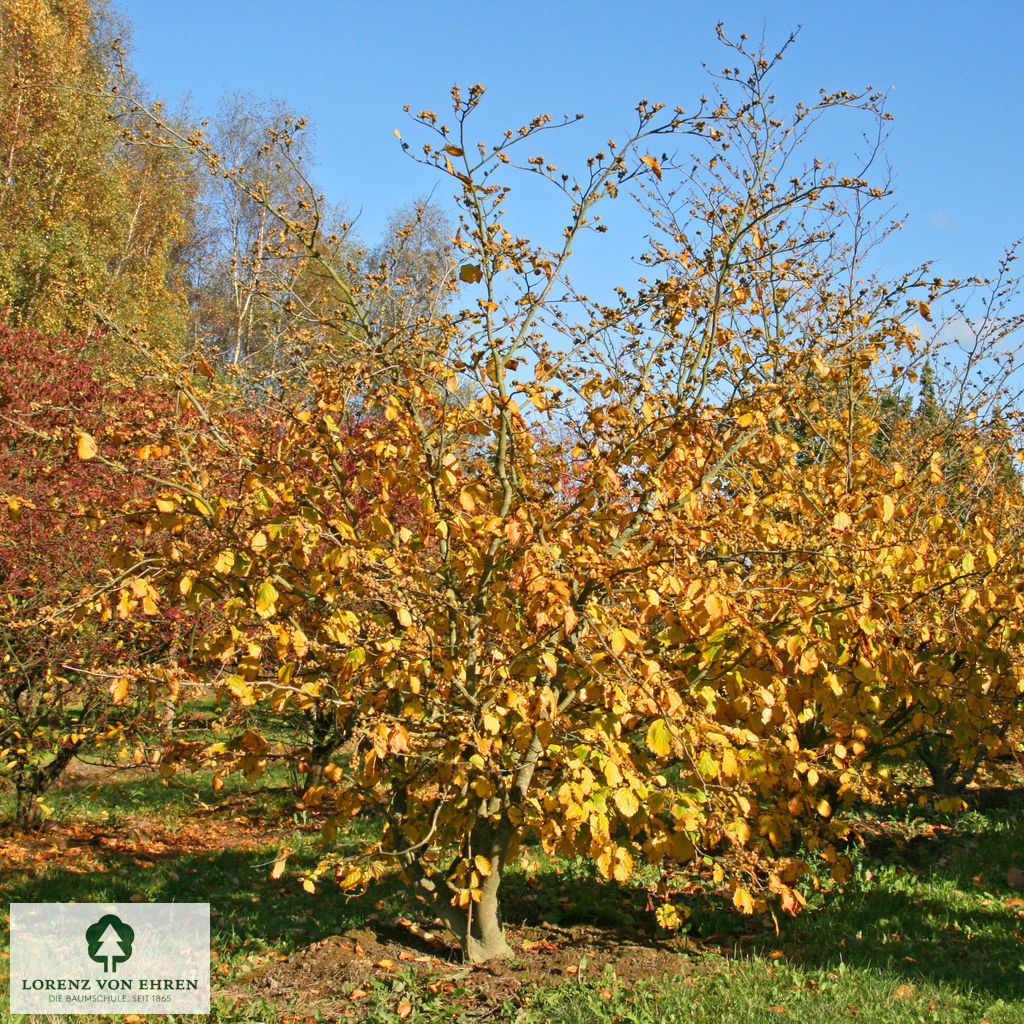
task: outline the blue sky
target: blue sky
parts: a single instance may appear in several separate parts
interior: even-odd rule
[[[401,154],[393,129],[416,141],[401,108],[444,110],[451,84],[483,83],[489,90],[477,123],[484,141],[541,113],[586,113],[586,121],[552,145],[566,169],[606,139],[623,135],[642,96],[691,109],[708,86],[701,62],[720,67],[724,55],[713,30],[720,19],[730,35],[765,36],[774,48],[798,25],[803,27],[777,78],[779,94],[791,100],[813,100],[819,88],[884,88],[894,121],[886,151],[896,174],[895,212],[906,226],[882,253],[883,269],[893,272],[931,258],[942,277],[991,272],[1005,247],[1024,231],[1024,204],[1019,183],[1024,154],[1024,76],[1020,71],[1020,41],[1024,36],[1024,5],[1013,3],[898,0],[846,3],[728,0],[719,3],[591,0],[382,1],[302,0],[119,0],[134,29],[132,64],[154,94],[172,102],[188,92],[196,112],[212,112],[222,95],[239,92],[283,99],[316,125],[317,182],[331,200],[346,202],[366,240],[375,240],[392,209],[434,188],[439,179]],[[588,253],[598,278],[619,280],[624,253]],[[546,224],[527,203],[515,233],[535,235]],[[823,135],[824,156],[846,157],[846,135]],[[452,209],[444,182],[434,196]]]

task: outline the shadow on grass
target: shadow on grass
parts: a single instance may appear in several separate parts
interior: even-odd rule
[[[693,908],[692,935],[697,941],[716,935],[720,947],[767,955],[780,950],[793,969],[882,971],[911,985],[927,982],[1010,1002],[1024,998],[1024,895],[1013,869],[1024,869],[1024,823],[1014,811],[994,810],[939,820],[939,828],[922,818],[880,832],[881,838],[853,851],[856,872],[843,889],[832,894],[824,907],[781,922],[781,934],[749,935],[757,926],[725,906],[720,894],[690,895],[677,901]],[[10,902],[145,901],[210,902],[212,946],[222,959],[242,960],[246,952],[273,950],[288,954],[330,934],[364,926],[375,913],[384,922],[407,910],[405,890],[397,880],[378,885],[359,897],[347,897],[327,880],[314,895],[303,892],[297,874],[314,867],[320,849],[299,839],[285,875],[274,882],[268,874],[280,847],[271,842],[256,848],[146,854],[151,866],[140,866],[138,851],[118,850],[105,854],[102,870],[84,872],[43,860],[31,868],[0,871],[0,890]],[[502,891],[509,924],[568,929],[583,925],[603,944],[679,945],[679,939],[657,929],[649,909],[649,889],[639,880],[624,884],[603,882],[584,861],[550,861],[510,872]],[[167,788],[139,795],[167,802]],[[104,798],[116,804],[117,787]]]
[[[363,925],[370,914],[391,915],[398,912],[403,894],[398,884],[380,884],[361,896],[348,897],[328,881],[312,895],[302,890],[297,873],[315,867],[318,848],[300,850],[288,861],[288,871],[279,880],[271,880],[268,873],[280,847],[272,845],[253,849],[228,849],[202,854],[146,854],[152,865],[142,868],[131,852],[115,851],[106,858],[102,870],[80,872],[66,868],[42,866],[30,875],[24,869],[0,871],[0,891],[8,902],[198,902],[211,904],[211,947],[222,958],[243,947],[252,952],[270,949],[287,954],[327,935]]]
[[[181,772],[164,781],[154,769],[129,767],[124,769],[110,769],[106,775],[96,778],[70,771],[60,786],[46,794],[43,801],[50,810],[50,819],[53,823],[94,822],[113,822],[151,818],[167,822],[180,820],[198,811],[208,811],[238,804],[256,811],[268,820],[285,821],[300,796],[287,771],[274,769],[255,786],[239,775],[228,777],[219,791],[214,791],[212,776],[207,772]],[[13,795],[6,793],[0,796],[0,821],[6,821],[13,812]]]
[[[908,984],[922,981],[953,986],[962,991],[1017,1001],[1024,995],[1024,891],[1010,885],[1014,869],[1024,866],[1024,824],[1015,812],[987,812],[972,812],[904,842],[876,840],[854,854],[857,866],[852,879],[828,901],[825,908],[782,923],[782,935],[774,942],[761,943],[763,949],[781,948],[791,964],[816,969],[840,968],[884,970],[905,978]]]

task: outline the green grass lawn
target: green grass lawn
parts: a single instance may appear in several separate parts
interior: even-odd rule
[[[868,843],[851,847],[856,870],[848,883],[818,898],[801,917],[780,919],[779,928],[734,913],[708,879],[688,877],[689,935],[660,934],[651,922],[645,884],[611,885],[598,881],[583,862],[560,862],[530,852],[531,870],[513,870],[507,885],[508,918],[516,936],[551,937],[563,967],[542,977],[513,964],[498,977],[452,963],[366,965],[365,980],[340,975],[322,1000],[286,988],[278,993],[246,982],[248,974],[277,964],[285,971],[331,937],[415,911],[396,884],[382,885],[355,899],[329,888],[310,896],[298,884],[297,871],[313,866],[320,850],[318,824],[297,807],[284,779],[271,776],[260,790],[229,785],[215,795],[205,776],[179,776],[167,787],[154,775],[131,773],[52,794],[53,824],[39,839],[9,838],[0,848],[0,888],[6,901],[209,901],[212,913],[214,1004],[209,1017],[167,1019],[298,1024],[307,1020],[556,1022],[693,1022],[832,1021],[1024,1024],[1024,896],[1018,871],[1024,867],[1024,827],[1016,810],[973,811],[954,817],[922,812],[872,819]],[[579,951],[571,936],[608,937],[602,956]],[[272,881],[269,867],[285,845],[293,850],[285,876]],[[672,974],[658,978],[654,969],[672,955]],[[373,832],[369,823],[364,834],[343,836],[340,842],[356,844]],[[7,1013],[4,992],[0,1020],[26,1021]],[[521,961],[540,960],[538,953],[523,952]]]

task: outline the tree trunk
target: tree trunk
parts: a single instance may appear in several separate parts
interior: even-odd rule
[[[39,798],[58,781],[80,745],[76,743],[60,748],[53,759],[45,765],[23,770],[14,780],[16,791],[16,808],[12,823],[15,829],[30,831],[38,829],[42,823],[42,810],[38,802]]]
[[[489,822],[479,822],[474,831],[474,848],[489,858],[490,874],[482,879],[480,903],[471,902],[465,908],[452,906],[453,888],[446,884],[439,888],[433,877],[423,874],[417,856],[411,854],[402,858],[404,869],[412,879],[417,892],[445,922],[460,944],[465,960],[478,965],[492,960],[511,958],[515,953],[508,944],[502,919],[498,894],[502,879],[505,857],[513,831],[506,820],[494,828]],[[488,839],[485,846],[480,839]]]
[[[507,940],[501,914],[498,892],[501,881],[501,873],[492,863],[492,874],[483,880],[481,902],[469,906],[462,921],[461,934],[457,933],[466,961],[476,964],[484,963],[491,960],[512,958],[514,953]]]
[[[42,812],[37,799],[37,793],[34,787],[30,788],[18,785],[16,792],[17,796],[16,808],[13,819],[13,827],[20,831],[34,831],[40,828],[42,821]]]
[[[964,787],[959,778],[960,774],[959,760],[953,756],[942,738],[923,736],[918,743],[918,754],[932,780],[932,788],[935,793],[942,796],[955,795],[961,792]]]
[[[419,859],[428,843],[424,839],[399,855],[402,868],[419,896],[433,907],[459,941],[466,961],[477,964],[514,957],[514,952],[508,943],[500,909],[499,892],[506,860],[517,844],[517,829],[509,815],[509,807],[522,802],[526,795],[543,748],[539,733],[535,730],[530,745],[517,769],[514,781],[505,803],[499,795],[481,803],[477,820],[470,837],[470,853],[474,861],[479,855],[487,859],[490,871],[481,881],[479,902],[463,908],[453,907],[451,903],[454,887],[449,884],[439,888],[433,877],[424,873]],[[404,808],[404,792],[395,793],[399,818]],[[402,836],[401,826],[397,821],[394,826],[396,836]]]
[[[506,959],[515,955],[507,941],[500,906],[499,891],[502,880],[506,855],[513,836],[513,828],[504,814],[496,825],[489,816],[479,820],[472,833],[472,851],[485,856],[489,863],[489,873],[481,881],[479,902],[470,904],[462,911],[455,910],[456,923],[453,927],[467,961],[479,964],[495,959]]]

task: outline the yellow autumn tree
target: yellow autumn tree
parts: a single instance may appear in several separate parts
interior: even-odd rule
[[[115,553],[125,586],[94,601],[101,617],[140,615],[155,593],[213,618],[194,649],[191,670],[237,702],[268,712],[316,706],[359,746],[327,767],[303,801],[330,810],[328,837],[359,813],[380,817],[384,833],[354,858],[329,855],[303,882],[310,891],[332,880],[356,888],[394,869],[447,921],[474,962],[509,955],[499,904],[503,872],[523,842],[592,859],[603,876],[625,881],[640,863],[684,864],[698,854],[717,859],[740,910],[800,909],[801,849],[818,850],[840,881],[850,869],[837,847],[843,804],[887,785],[880,753],[934,719],[953,679],[964,697],[964,751],[992,745],[978,718],[986,696],[997,692],[1007,714],[1020,714],[1019,554],[1001,524],[1016,497],[954,521],[919,504],[938,469],[902,471],[879,447],[879,367],[901,365],[916,343],[909,318],[943,290],[920,275],[862,285],[857,258],[866,205],[883,195],[862,166],[846,176],[796,146],[819,116],[885,117],[877,94],[828,94],[784,117],[768,91],[777,57],[726,42],[736,63],[693,114],[641,101],[633,131],[591,158],[576,177],[533,149],[554,125],[543,115],[488,146],[470,133],[484,89],[454,90],[448,119],[424,110],[412,119],[426,140],[416,155],[455,186],[463,218],[456,232],[461,290],[455,302],[396,323],[379,274],[353,286],[336,274],[333,330],[346,341],[308,363],[309,392],[258,420],[216,416],[182,379],[200,425],[134,452],[119,447],[116,430],[98,439],[97,459],[163,483],[156,505],[132,510],[149,535],[167,536],[160,554],[127,529]],[[600,225],[600,206],[635,191],[654,219],[645,278],[600,303],[573,291],[567,272],[583,232]],[[508,178],[518,168],[562,193],[565,227],[552,245],[534,244],[504,225]],[[229,740],[169,747],[163,770],[197,760],[258,777],[274,753],[258,727]],[[318,246],[305,221],[278,216],[281,231],[315,260]],[[237,472],[216,478],[193,469],[197,451]],[[940,664],[951,647],[960,663]]]
[[[10,323],[47,332],[82,332],[103,324],[165,344],[182,344],[185,325],[184,295],[173,280],[173,249],[187,234],[189,171],[172,149],[140,146],[143,140],[124,135],[131,127],[110,88],[115,57],[104,31],[112,22],[105,7],[90,0],[2,0],[0,14],[0,309],[7,309]]]

